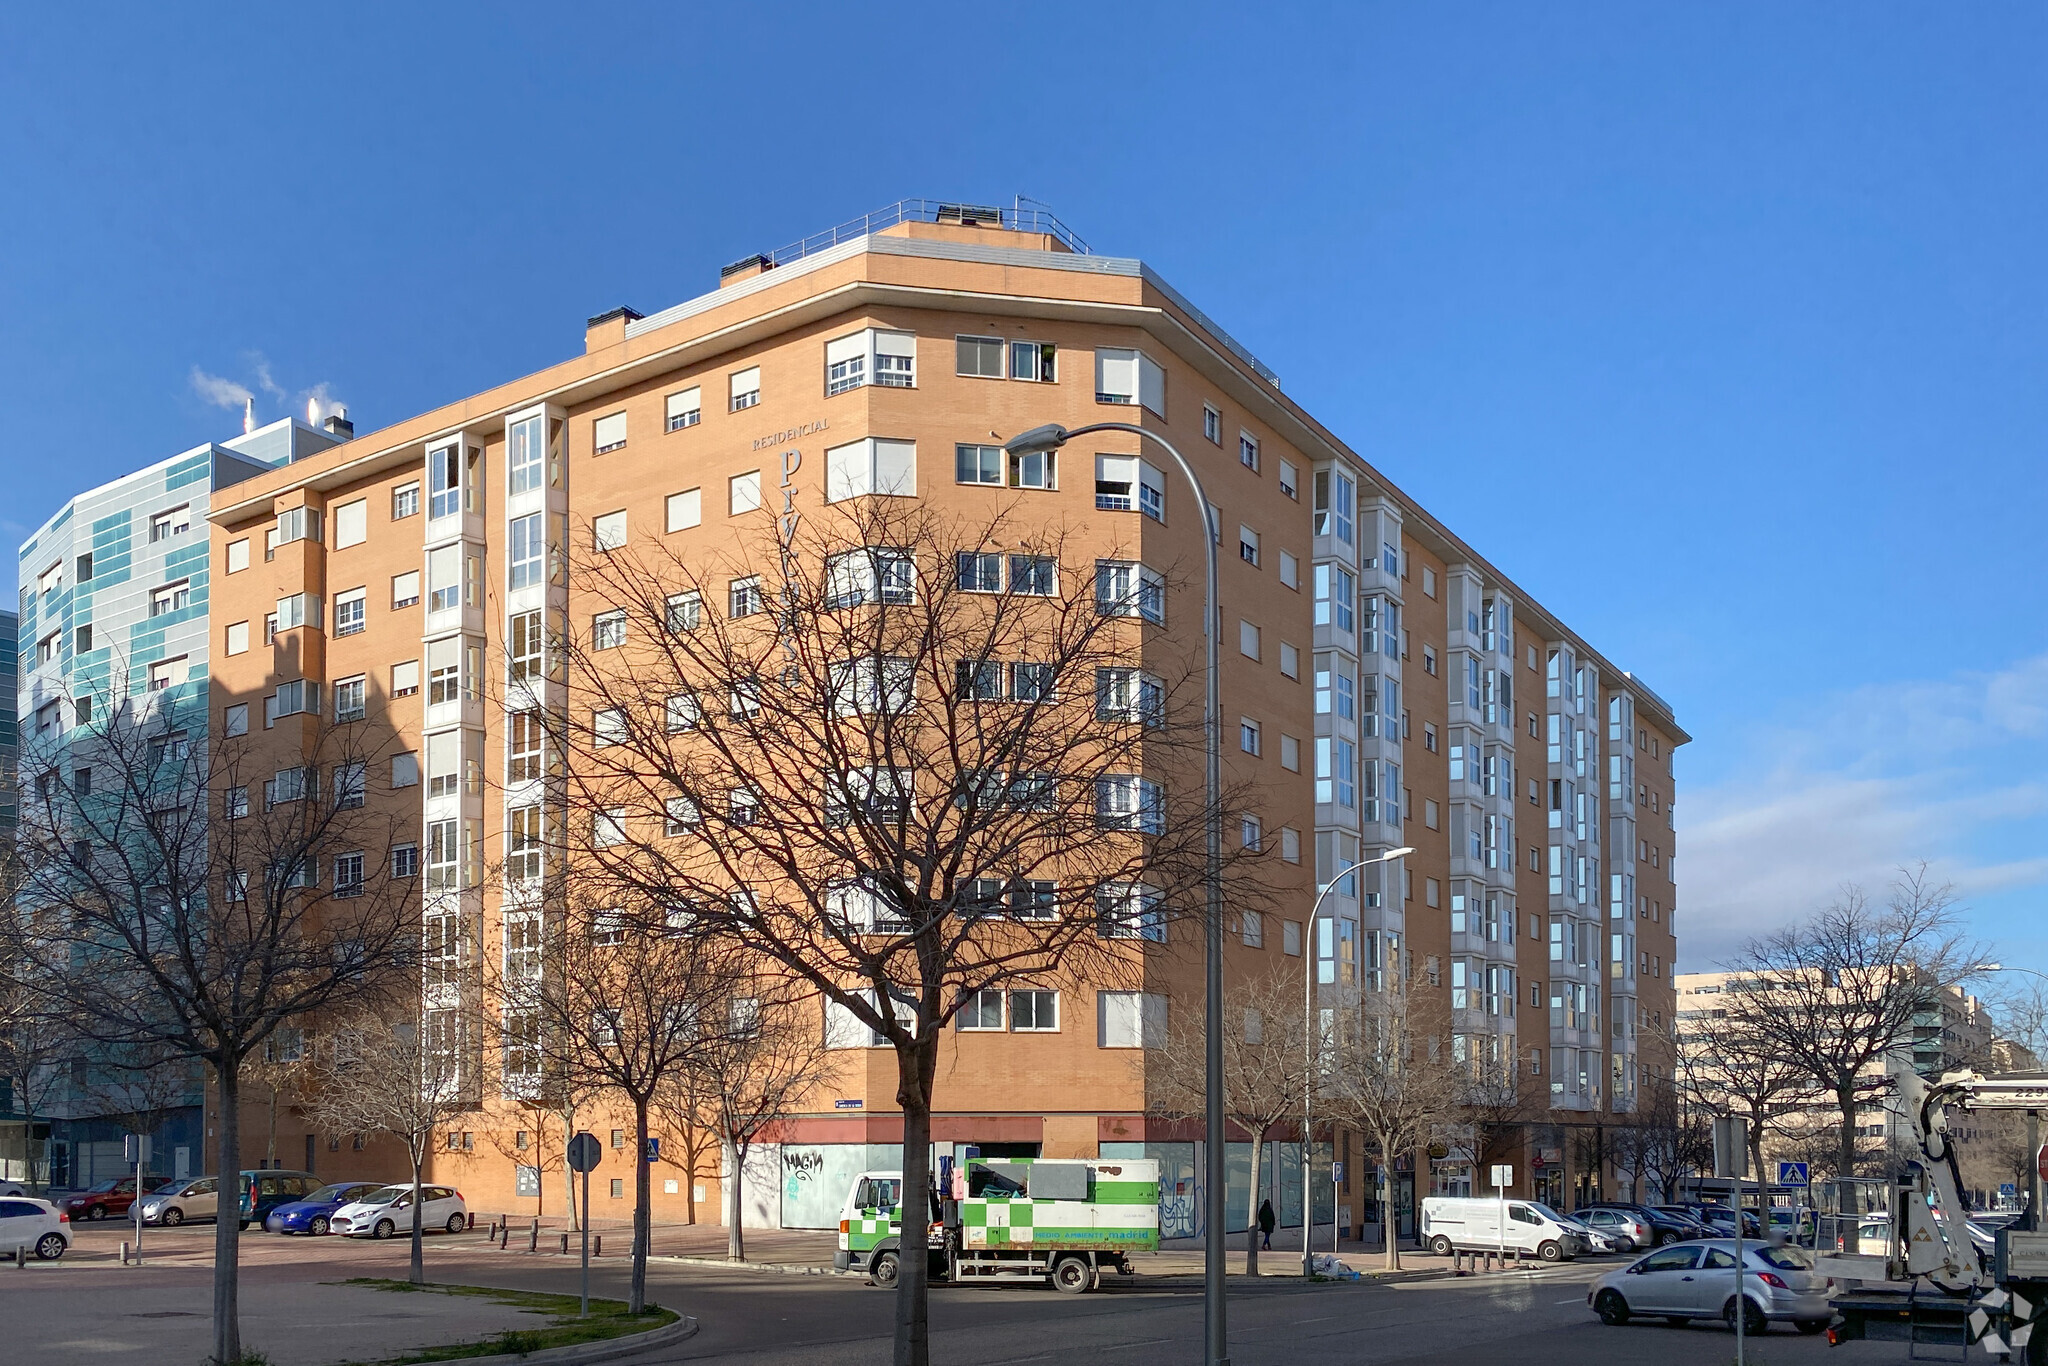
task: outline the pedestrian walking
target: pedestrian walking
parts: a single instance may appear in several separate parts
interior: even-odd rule
[[[1261,1250],[1271,1250],[1270,1237],[1278,1222],[1270,1200],[1263,1200],[1258,1213],[1258,1225],[1261,1232]]]

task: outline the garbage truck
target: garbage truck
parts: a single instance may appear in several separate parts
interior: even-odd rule
[[[959,1162],[941,1157],[933,1188],[926,1194],[930,1220],[926,1252],[931,1280],[954,1284],[980,1281],[1049,1284],[1061,1293],[1078,1294],[1098,1288],[1105,1274],[1134,1275],[1128,1254],[1159,1249],[1159,1168],[1155,1160],[992,1158],[969,1157]],[[863,1171],[851,1181],[842,1206],[835,1266],[841,1270],[866,1270],[873,1286],[894,1288],[903,1255],[901,1225],[904,1191],[901,1171]]]

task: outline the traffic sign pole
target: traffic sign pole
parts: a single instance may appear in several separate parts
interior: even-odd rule
[[[566,1149],[566,1158],[572,1170],[582,1175],[583,1212],[581,1221],[581,1265],[580,1316],[588,1318],[590,1235],[590,1173],[601,1160],[602,1150],[596,1137],[587,1131],[580,1131],[570,1139]]]

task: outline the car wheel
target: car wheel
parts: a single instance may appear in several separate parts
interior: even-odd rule
[[[1554,1263],[1560,1261],[1563,1255],[1563,1249],[1560,1243],[1554,1240],[1547,1240],[1540,1244],[1536,1253],[1541,1261]]]
[[[1594,1308],[1603,1323],[1612,1326],[1626,1325],[1630,1318],[1630,1311],[1623,1296],[1619,1292],[1609,1289],[1601,1292],[1595,1299]]]
[[[460,1213],[450,1214],[446,1227],[446,1231],[451,1234],[456,1234],[466,1231],[467,1223],[465,1216]]]
[[[1677,1232],[1666,1230],[1656,1235],[1655,1241],[1658,1246],[1664,1246],[1681,1241],[1680,1236]]]
[[[897,1255],[893,1252],[881,1252],[873,1258],[871,1266],[871,1278],[876,1287],[886,1289],[894,1289],[899,1279],[899,1265]]]
[[[1746,1336],[1760,1336],[1768,1332],[1769,1322],[1764,1313],[1756,1304],[1744,1296],[1742,1304],[1744,1314],[1743,1329]],[[1722,1317],[1730,1332],[1734,1331],[1736,1307],[1735,1301],[1732,1297],[1724,1307]]]
[[[392,1237],[395,1231],[395,1223],[389,1219],[379,1219],[371,1230],[373,1239],[383,1240]]]
[[[329,1233],[329,1220],[323,1216],[316,1216],[309,1222],[308,1231],[311,1235],[321,1236]]]
[[[1092,1270],[1085,1260],[1069,1256],[1056,1263],[1051,1274],[1051,1279],[1054,1289],[1065,1294],[1078,1294],[1089,1290],[1093,1279]]]
[[[60,1233],[51,1232],[42,1236],[35,1244],[35,1254],[40,1260],[51,1261],[56,1260],[62,1256],[68,1246]]]
[[[243,1219],[238,1221],[238,1231],[246,1232],[250,1226],[250,1220]]]
[[[1801,1335],[1814,1335],[1823,1332],[1829,1325],[1829,1319],[1804,1319],[1794,1321],[1795,1328]]]
[[[1430,1240],[1429,1247],[1432,1254],[1439,1257],[1447,1257],[1453,1254],[1453,1245],[1447,1236],[1437,1235]]]
[[[96,1204],[88,1208],[85,1212],[85,1219],[93,1221],[104,1220],[107,1216],[108,1212],[104,1206]]]
[[[181,1209],[173,1207],[164,1212],[162,1216],[162,1223],[167,1226],[178,1226],[184,1222],[184,1215]]]

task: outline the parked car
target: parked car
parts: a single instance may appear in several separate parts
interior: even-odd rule
[[[77,1220],[93,1221],[126,1216],[137,1197],[135,1176],[131,1175],[106,1179],[85,1190],[68,1195],[55,1202],[60,1209]]]
[[[243,1170],[239,1184],[239,1211],[241,1228],[246,1229],[253,1222],[260,1222],[274,1209],[280,1205],[298,1200],[320,1188],[321,1182],[310,1173],[275,1169]]]
[[[347,1236],[367,1236],[379,1239],[410,1231],[412,1224],[412,1187],[408,1184],[382,1186],[335,1210],[330,1217],[330,1232]],[[423,1230],[445,1230],[450,1233],[462,1232],[468,1225],[467,1206],[460,1192],[444,1186],[422,1186],[421,1222]]]
[[[72,1233],[69,1215],[47,1200],[25,1197],[0,1198],[0,1254],[12,1254],[16,1248],[29,1247],[40,1260],[59,1259],[71,1245]]]
[[[11,1197],[30,1197],[30,1190],[22,1183],[10,1180],[0,1180],[0,1198]]]
[[[1623,1201],[1593,1201],[1581,1206],[1582,1210],[1602,1208],[1626,1212],[1647,1223],[1652,1234],[1644,1246],[1659,1245],[1711,1236],[1711,1228],[1681,1214],[1673,1213],[1670,1208]]]
[[[1533,1252],[1543,1261],[1554,1262],[1570,1258],[1586,1245],[1565,1220],[1538,1202],[1516,1199],[1445,1197],[1426,1197],[1422,1203],[1421,1238],[1433,1254],[1446,1257],[1456,1251],[1483,1251]]]
[[[1660,1316],[1677,1326],[1694,1319],[1718,1317],[1733,1329],[1737,1310],[1737,1264],[1733,1239],[1675,1244],[1659,1248],[1597,1279],[1588,1290],[1588,1305],[1605,1323],[1615,1327],[1639,1316]],[[1742,1248],[1742,1296],[1745,1335],[1763,1334],[1772,1322],[1791,1322],[1801,1334],[1817,1334],[1827,1327],[1832,1315],[1828,1279],[1815,1273],[1812,1254],[1803,1248],[1744,1244]]]
[[[211,1175],[171,1181],[142,1198],[142,1223],[176,1226],[189,1221],[214,1218],[217,1212],[218,1180]]]
[[[1692,1208],[1684,1205],[1659,1205],[1651,1208],[1663,1218],[1687,1230],[1684,1236],[1688,1238],[1708,1238],[1720,1236],[1715,1226],[1692,1212]]]
[[[1656,1245],[1655,1227],[1646,1214],[1625,1207],[1604,1205],[1585,1205],[1574,1211],[1573,1217],[1614,1241],[1617,1250],[1626,1253]]]
[[[1579,1218],[1557,1214],[1557,1220],[1577,1238],[1582,1248],[1591,1253],[1601,1255],[1611,1254],[1621,1250],[1617,1239],[1604,1232],[1596,1230]]]
[[[339,1209],[382,1187],[378,1182],[345,1182],[325,1186],[299,1200],[278,1205],[269,1211],[264,1220],[264,1228],[272,1233],[324,1235],[328,1232],[331,1216]]]

